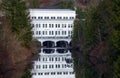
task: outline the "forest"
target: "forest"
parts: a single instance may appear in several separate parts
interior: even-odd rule
[[[120,2],[119,0],[101,0],[98,5],[89,7],[87,10],[82,10],[81,8],[77,8],[77,19],[75,20],[73,38],[73,46],[75,49],[73,50],[74,64],[75,65],[74,67],[76,74],[76,78],[120,78],[120,4],[119,6]]]
[[[39,45],[37,41],[32,39],[32,34],[31,30],[32,28],[30,24],[30,19],[28,9],[31,8],[47,8],[51,6],[53,6],[50,8],[56,8],[71,9],[76,10],[76,20],[74,21],[74,25],[72,43],[72,55],[74,62],[74,68],[76,76],[76,78],[120,78],[120,0],[76,0],[76,3],[72,0],[59,0],[61,1],[55,0],[2,0],[2,2],[0,2],[0,51],[0,78],[30,78],[31,58],[32,57],[36,54],[37,54]]]

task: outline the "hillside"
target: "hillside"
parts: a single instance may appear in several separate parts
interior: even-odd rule
[[[32,47],[30,48],[29,49],[22,46],[21,45],[21,41],[19,41],[18,37],[16,37],[15,33],[13,33],[11,29],[11,25],[8,19],[9,18],[7,18],[1,14],[0,17],[0,23],[1,21],[0,25],[1,29],[0,27],[0,37],[1,35],[0,41],[1,45],[0,46],[0,78],[21,78],[26,67],[27,66],[30,64],[31,64],[31,59],[36,52],[36,44],[33,42],[31,42],[30,46]],[[61,4],[63,3],[67,4],[69,0],[26,0],[26,5],[30,8],[35,8],[33,7],[38,8],[61,8]],[[92,3],[92,5],[96,4],[95,0],[90,0],[92,1],[86,0],[85,1],[84,3],[84,0],[76,0],[75,3],[73,3],[75,6],[85,8],[89,7]],[[87,1],[89,2],[86,2]]]

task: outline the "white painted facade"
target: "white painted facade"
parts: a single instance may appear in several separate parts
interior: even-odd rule
[[[69,63],[65,61],[68,59],[72,59],[71,56],[71,54],[69,50],[65,49],[63,53],[58,52],[58,49],[66,48],[67,45],[68,47],[71,41],[73,26],[74,26],[73,24],[75,17],[75,11],[68,9],[29,9],[30,13],[31,23],[33,28],[32,30],[33,34],[33,38],[34,38],[41,42],[41,47],[42,45],[40,56],[38,59],[39,60],[34,61],[34,63],[33,68],[31,72],[32,74],[32,78],[66,78],[75,78],[75,76],[73,68],[73,63]],[[65,47],[63,47],[63,46],[59,44],[61,43],[63,42]],[[51,53],[46,53],[46,49],[47,51],[51,50],[53,50],[49,52]],[[51,45],[48,43],[47,42],[47,41],[51,41]],[[50,46],[52,47],[49,47]]]

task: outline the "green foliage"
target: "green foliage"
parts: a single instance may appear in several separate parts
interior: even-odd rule
[[[73,36],[73,38],[72,38],[74,42],[79,40],[79,36],[80,28],[80,21],[79,20],[75,20],[74,23]]]
[[[27,67],[25,71],[24,72],[24,73],[21,78],[31,78],[31,73],[29,69]]]
[[[29,8],[39,8],[40,4],[40,0],[29,0]]]
[[[60,7],[63,9],[74,9],[74,4],[73,0],[69,0],[67,1],[62,1]]]
[[[114,77],[112,78],[120,78],[120,55],[117,60],[117,61],[114,62]]]
[[[103,74],[103,76],[107,76],[108,74],[112,78],[112,74],[114,73],[117,75],[115,76],[118,76],[113,78],[119,78],[118,70],[119,65],[118,60],[117,60],[120,55],[120,0],[104,0],[100,2],[100,3],[97,7],[91,8],[87,11],[87,14],[83,14],[85,13],[81,12],[81,9],[77,9],[77,19],[81,20],[78,22],[75,21],[75,25],[76,27],[74,28],[73,41],[73,43],[75,39],[77,41],[76,43],[82,45],[84,45],[82,50],[79,46],[79,48],[84,52],[82,53],[86,55],[84,56],[85,60],[85,65],[87,65],[82,67],[84,68],[78,69],[83,72],[83,74],[79,76],[82,78],[93,78],[95,72],[97,74],[95,78],[99,78],[98,77],[102,78],[102,75]],[[92,68],[85,67],[90,65],[90,60],[87,55],[89,55],[91,52],[96,50],[96,46],[100,48],[97,48],[98,52],[103,46],[104,48],[104,45],[102,46],[99,45],[102,43],[108,44],[107,45],[108,50],[102,50],[104,53],[104,51],[108,53],[107,55],[109,56],[108,60],[106,60],[106,65],[110,62],[111,62],[110,66],[114,69],[115,73],[111,69],[107,68],[113,73],[107,73],[107,74],[103,72],[104,73],[99,73],[97,73],[101,71],[99,70],[96,71],[97,68],[94,67]],[[82,18],[83,20],[85,16],[85,22],[81,21]],[[83,43],[81,44],[80,41],[82,39],[83,39]],[[113,66],[114,61],[116,66]],[[81,35],[83,35],[82,37],[84,38],[81,38]],[[83,32],[78,32],[78,31],[82,31]],[[117,71],[117,73],[116,74],[115,71],[116,72]],[[77,78],[79,78],[78,76]]]
[[[19,39],[22,43],[23,46],[28,47],[29,47],[30,42],[32,38],[32,34],[31,30],[32,28],[30,24],[29,13],[27,10],[26,6],[25,1],[21,0],[3,0],[2,4],[3,10],[10,23],[10,25],[12,29],[13,32],[17,35]]]

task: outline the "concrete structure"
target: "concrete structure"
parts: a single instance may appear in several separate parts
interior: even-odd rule
[[[33,33],[33,38],[34,38],[41,42],[41,47],[42,45],[40,56],[38,59],[39,60],[34,61],[34,63],[33,68],[31,72],[32,74],[32,78],[66,78],[75,78],[75,75],[73,69],[73,65],[70,50],[67,49],[71,46],[71,40],[73,28],[74,25],[73,24],[75,17],[75,11],[68,9],[29,9],[30,13],[31,23],[33,27],[32,31]]]

